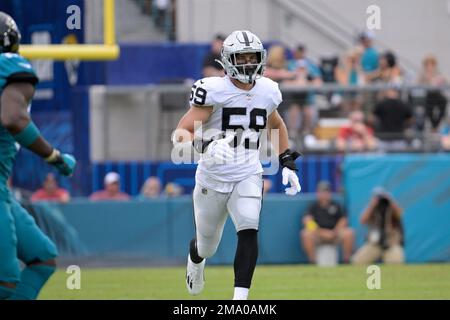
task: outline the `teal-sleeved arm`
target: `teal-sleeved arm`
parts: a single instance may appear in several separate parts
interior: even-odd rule
[[[21,56],[17,54],[11,53],[4,53],[0,55],[0,91],[9,84],[15,82],[27,82],[36,85],[39,81],[37,76],[32,66],[26,59]]]

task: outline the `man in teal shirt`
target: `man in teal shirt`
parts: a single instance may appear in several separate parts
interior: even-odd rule
[[[374,36],[371,31],[367,31],[360,34],[359,39],[362,46],[363,50],[361,57],[361,65],[364,72],[369,73],[376,71],[378,69],[379,61],[379,55],[377,51],[373,46],[373,42]]]
[[[61,153],[47,142],[33,123],[29,113],[29,105],[33,97],[38,79],[30,63],[18,54],[20,39],[20,33],[14,20],[7,14],[0,12],[0,299],[36,299],[41,289],[56,269],[55,259],[57,255],[56,245],[39,229],[34,220],[13,198],[8,189],[7,184],[19,145],[32,151],[58,170],[62,174],[68,176],[73,174],[76,162],[73,156]],[[24,270],[20,270],[19,259],[25,264]]]

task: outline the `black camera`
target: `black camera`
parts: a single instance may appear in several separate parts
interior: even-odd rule
[[[381,196],[378,196],[378,201],[377,208],[380,213],[381,214],[383,215],[386,211],[389,206],[390,202],[389,198],[383,195],[379,195]]]

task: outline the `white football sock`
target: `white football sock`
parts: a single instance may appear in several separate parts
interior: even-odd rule
[[[247,288],[239,287],[235,287],[234,291],[234,295],[233,300],[247,300],[248,298],[249,289]]]

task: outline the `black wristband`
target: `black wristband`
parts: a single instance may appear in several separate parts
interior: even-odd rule
[[[298,171],[295,161],[297,158],[301,156],[301,154],[295,151],[290,151],[292,150],[288,149],[279,155],[279,162],[281,166],[282,167],[286,167],[294,171]]]

